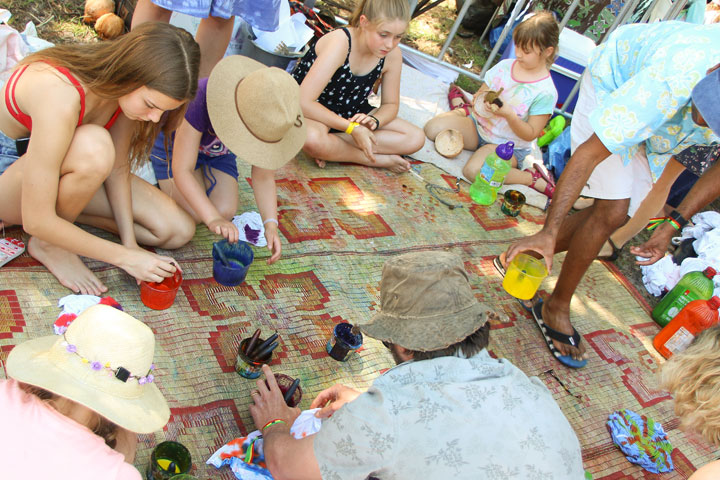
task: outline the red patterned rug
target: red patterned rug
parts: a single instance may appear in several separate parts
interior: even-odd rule
[[[330,164],[324,171],[301,157],[277,173],[283,256],[274,266],[266,265],[267,250],[255,249],[256,258],[243,285],[231,289],[213,281],[210,254],[213,237],[201,226],[191,244],[170,253],[182,264],[186,277],[174,305],[166,311],[151,311],[141,304],[136,282],[121,270],[96,262],[88,263],[127,311],[148,324],[156,334],[157,380],[173,411],[165,430],[141,438],[136,464],[143,473],[153,446],[166,439],[178,440],[192,451],[193,474],[200,478],[233,479],[229,470],[205,466],[205,460],[224,443],[253,429],[248,407],[254,382],[239,377],[233,370],[238,343],[257,328],[280,333],[281,341],[270,365],[277,371],[301,378],[303,391],[302,408],[307,408],[316,393],[339,381],[363,389],[393,361],[381,343],[368,339],[359,355],[344,364],[327,357],[324,346],[335,323],[369,318],[376,311],[381,267],[387,258],[408,251],[425,251],[430,262],[435,251],[450,250],[462,256],[478,299],[506,313],[508,322],[493,324],[490,349],[495,356],[506,357],[530,375],[537,375],[550,389],[576,431],[582,445],[585,467],[596,479],[687,478],[694,469],[714,458],[714,451],[698,437],[679,431],[669,395],[657,388],[655,374],[661,359],[650,343],[658,328],[649,317],[646,303],[614,267],[595,261],[572,302],[572,321],[587,343],[590,359],[586,368],[577,371],[564,367],[552,358],[532,318],[503,289],[491,261],[515,238],[538,231],[543,220],[542,211],[529,208],[516,219],[502,215],[498,203],[487,208],[470,204],[465,190],[459,195],[440,193],[445,198],[464,207],[451,209],[431,196],[418,178],[362,167]],[[0,360],[4,361],[13,346],[27,339],[52,333],[51,325],[59,313],[58,299],[68,294],[41,265],[25,255],[0,269]],[[626,407],[663,423],[674,447],[675,472],[664,475],[651,475],[629,463],[611,441],[605,425],[609,413]],[[240,211],[255,210],[248,168],[241,168]],[[451,187],[454,180],[430,164],[416,166],[427,181]],[[550,292],[557,277],[549,277],[541,287]],[[11,229],[8,235],[20,237],[20,229]]]

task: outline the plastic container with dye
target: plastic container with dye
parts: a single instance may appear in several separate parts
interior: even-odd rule
[[[174,302],[178,289],[182,282],[182,275],[178,269],[174,275],[166,278],[160,283],[142,281],[140,285],[140,293],[142,303],[149,308],[156,310],[163,310],[169,308]]]
[[[503,184],[505,177],[512,167],[510,161],[514,152],[514,142],[510,141],[499,145],[487,156],[481,169],[477,174],[475,180],[469,188],[469,194],[471,198],[475,203],[486,206],[494,203],[497,197],[497,191]]]
[[[501,207],[502,212],[509,216],[516,217],[520,214],[521,209],[526,202],[526,198],[524,194],[517,190],[507,190],[504,194],[504,198]]]
[[[251,358],[247,356],[246,351],[250,338],[246,338],[241,341],[236,360],[235,371],[241,376],[248,379],[253,379],[258,378],[261,374],[261,368],[263,364],[267,364],[272,357],[272,352],[260,358]],[[264,340],[260,338],[256,341],[256,345],[260,345]]]
[[[522,300],[528,300],[533,298],[543,280],[548,274],[547,269],[542,261],[528,254],[520,253],[514,257],[507,267],[505,276],[503,280],[503,288],[511,295]]]
[[[352,353],[356,351],[362,346],[363,340],[362,333],[359,332],[356,334],[352,332],[353,325],[344,322],[336,325],[333,330],[333,333],[327,344],[326,349],[329,355],[334,359],[340,361],[346,361]]]
[[[189,472],[192,466],[191,454],[185,446],[177,442],[171,441],[166,441],[157,445],[152,452],[146,473],[146,480],[168,480],[172,478],[177,478],[177,475],[186,474]]]
[[[250,266],[254,259],[254,253],[249,244],[243,241],[239,241],[235,243],[231,243],[224,239],[213,244],[212,252],[213,264],[213,276],[216,282],[222,285],[229,286],[236,286],[242,283],[245,279]]]
[[[279,388],[283,396],[283,398],[292,385],[295,379],[287,375],[280,373],[275,373],[274,375]],[[290,407],[295,407],[299,405],[302,398],[302,388],[298,385],[293,394],[285,403]],[[267,379],[266,384],[267,386]]]

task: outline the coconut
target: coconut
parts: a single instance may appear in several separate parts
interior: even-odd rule
[[[452,129],[447,129],[439,132],[435,139],[435,148],[438,153],[447,158],[454,158],[462,152],[463,148],[463,139],[462,135],[458,130]]]
[[[99,17],[95,24],[95,29],[101,38],[108,40],[113,39],[121,35],[124,31],[125,24],[121,18],[113,13],[107,13]]]
[[[115,4],[113,0],[86,0],[84,11],[84,23],[91,24],[99,19],[99,17],[107,13],[113,13],[115,9]]]

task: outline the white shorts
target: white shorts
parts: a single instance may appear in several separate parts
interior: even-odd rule
[[[627,165],[624,165],[620,155],[612,154],[595,167],[580,195],[593,198],[613,200],[631,198],[627,216],[632,216],[640,205],[652,187],[653,182],[643,144]],[[595,90],[587,70],[582,76],[578,99],[571,122],[571,152],[574,153],[577,147],[588,139],[594,132],[588,117],[597,106]]]

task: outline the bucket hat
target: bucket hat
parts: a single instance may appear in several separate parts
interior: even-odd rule
[[[720,105],[718,105],[718,98],[720,98],[720,68],[718,68],[708,74],[696,84],[692,91],[691,98],[697,109],[704,119],[708,126],[716,135],[720,135]]]
[[[426,252],[416,252],[395,257],[384,264],[380,286],[380,311],[367,323],[357,323],[361,331],[371,337],[417,351],[429,351],[440,350],[463,340],[483,326],[491,313],[490,308],[478,302],[472,293],[467,274],[459,257],[453,253],[441,252],[430,255]]]
[[[223,58],[213,69],[208,80],[206,99],[209,116],[216,135],[234,154],[249,164],[273,170],[281,167],[298,153],[306,140],[306,127],[300,104],[299,84],[286,72],[276,67],[268,67],[248,57],[234,55]]]
[[[10,353],[7,360],[7,373],[9,377],[44,389],[72,400],[89,408],[121,427],[136,433],[151,433],[162,428],[168,421],[170,412],[164,397],[154,382],[153,369],[153,358],[155,342],[152,330],[140,321],[121,311],[106,305],[95,305],[82,312],[69,326],[63,336],[51,335],[30,340],[16,346]]]

